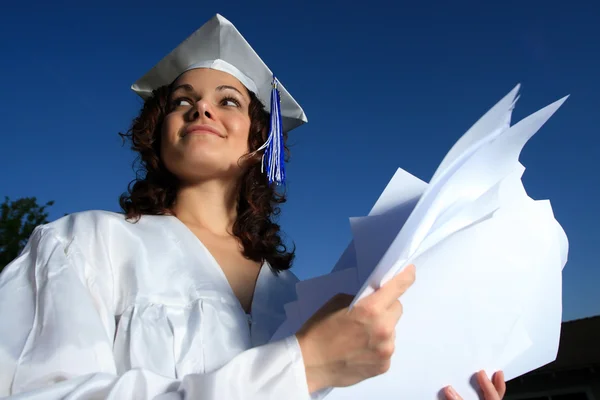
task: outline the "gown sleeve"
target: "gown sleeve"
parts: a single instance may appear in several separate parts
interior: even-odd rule
[[[110,266],[90,264],[106,261],[101,255],[82,254],[73,241],[66,241],[48,225],[36,228],[22,254],[6,267],[0,276],[0,396],[11,400],[22,399],[106,399],[110,400],[139,399],[167,400],[180,399],[214,400],[218,399],[239,400],[277,399],[306,400],[313,398],[308,390],[301,351],[295,336],[244,351],[215,372],[187,375],[179,379],[162,376],[149,370],[132,369],[118,376],[112,348],[115,332],[113,281]]]

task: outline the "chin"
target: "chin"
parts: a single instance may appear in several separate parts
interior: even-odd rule
[[[218,149],[214,146],[199,143],[195,146],[189,146],[184,151],[168,154],[164,161],[170,172],[181,179],[187,181],[198,181],[220,177],[234,177],[239,176],[242,172],[238,163],[243,154],[233,155],[231,151],[224,152],[223,149]]]
[[[179,168],[199,170],[215,168],[219,169],[222,165],[226,164],[231,157],[229,154],[216,146],[212,146],[208,144],[198,143],[194,146],[190,146],[184,150],[177,161]]]

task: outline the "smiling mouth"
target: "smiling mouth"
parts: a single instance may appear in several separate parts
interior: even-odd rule
[[[214,135],[219,137],[223,136],[215,129],[209,126],[205,125],[200,125],[202,126],[193,126],[186,129],[184,133],[183,137],[190,135]]]
[[[198,129],[190,132],[186,132],[183,136],[183,137],[191,135],[210,135],[221,136],[215,133],[215,132],[203,129]]]

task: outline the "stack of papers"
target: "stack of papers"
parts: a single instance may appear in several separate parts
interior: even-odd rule
[[[389,372],[345,388],[330,388],[322,393],[328,399],[438,399],[442,388],[451,384],[464,399],[479,399],[473,373],[483,369],[490,375],[501,369],[509,380],[553,361],[558,349],[561,321],[562,269],[567,262],[568,242],[565,233],[554,217],[549,201],[535,201],[527,195],[521,180],[524,168],[518,161],[523,147],[565,101],[566,97],[544,108],[511,126],[511,116],[519,89],[518,85],[466,132],[447,154],[428,184],[401,169],[397,171],[367,216],[350,218],[353,240],[329,274],[297,283],[297,301],[286,305],[287,319],[271,339],[276,340],[296,332],[308,318],[338,292],[356,294],[354,304],[375,291],[409,264],[416,265],[416,282],[400,299],[404,308],[404,313],[396,328],[396,348]]]

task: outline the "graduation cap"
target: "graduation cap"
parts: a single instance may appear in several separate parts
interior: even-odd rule
[[[199,68],[208,68],[225,72],[235,77],[265,105],[265,109],[270,115],[270,130],[267,140],[258,151],[263,151],[263,167],[267,174],[270,183],[281,184],[285,182],[284,151],[283,134],[307,122],[306,115],[300,106],[276,78],[271,71],[232,23],[220,15],[217,14],[181,43],[141,78],[130,87],[144,99],[150,97],[153,91],[162,86],[170,84],[183,73],[189,70]]]

